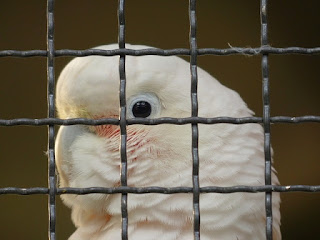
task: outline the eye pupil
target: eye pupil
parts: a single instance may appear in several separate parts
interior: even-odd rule
[[[151,107],[150,103],[149,103],[145,101],[138,101],[140,102],[136,102],[132,108],[132,112],[134,116],[134,117],[138,117],[145,118],[149,116],[150,116],[151,112]]]

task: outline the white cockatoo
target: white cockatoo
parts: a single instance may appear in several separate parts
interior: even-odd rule
[[[127,132],[128,186],[137,187],[157,186],[164,187],[192,186],[191,125],[162,124],[153,126],[141,125],[128,125]],[[258,124],[223,124],[205,125],[199,124],[199,156],[200,162],[199,175],[200,187],[207,186],[264,185],[264,169],[263,128]],[[173,117],[178,118],[191,116],[190,83],[190,64],[177,56],[126,56],[126,92],[127,118],[141,117],[146,118]],[[112,125],[93,126],[75,125],[60,127],[56,142],[56,155],[60,187],[86,188],[91,187],[120,187],[120,126]],[[102,56],[77,57],[65,67],[60,76],[57,85],[56,103],[59,117],[64,119],[73,118],[119,118],[119,56],[106,57]],[[266,238],[265,193],[239,193],[226,194],[212,193],[201,193],[200,198],[201,227],[200,234],[202,240],[261,240]],[[167,194],[151,194],[128,194],[128,235],[130,240],[193,240],[193,193]],[[68,240],[121,240],[121,194],[95,194],[81,195],[65,194],[61,196],[65,204],[72,208],[72,219],[77,229]],[[249,117],[253,114],[238,94],[224,86],[198,66],[198,91],[199,117]],[[279,193],[273,193],[273,240],[281,240],[280,230]],[[127,49],[144,49],[149,47],[126,44]],[[106,50],[118,48],[116,44],[97,47]],[[272,172],[272,184],[279,184],[276,175]]]

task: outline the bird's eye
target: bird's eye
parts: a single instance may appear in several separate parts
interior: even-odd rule
[[[134,117],[138,117],[145,118],[149,117],[152,111],[152,109],[150,103],[146,101],[139,101],[134,104],[132,108],[132,113]]]
[[[134,117],[141,118],[145,118],[156,117],[160,112],[161,106],[158,98],[155,94],[151,93],[143,93],[141,94],[132,96],[128,99],[127,104],[128,108],[128,112],[127,114],[129,118],[136,118]]]

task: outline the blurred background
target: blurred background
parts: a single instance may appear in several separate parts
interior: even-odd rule
[[[320,56],[286,55],[270,55],[271,116],[282,115],[289,116],[320,115],[319,74]],[[198,0],[197,8],[198,30],[198,47],[226,48],[230,45],[236,47],[260,47],[260,37],[259,1],[245,0]],[[99,45],[117,42],[117,0],[56,0],[55,9],[55,49],[86,49]],[[143,44],[165,49],[189,47],[188,1],[160,0],[131,0],[126,3],[126,41],[133,44]],[[47,127],[0,127],[0,187],[47,187],[47,159],[45,154],[47,145]],[[1,119],[24,118],[45,118],[47,113],[46,90],[46,57],[33,57],[31,58],[0,58],[1,85],[0,98]],[[275,154],[275,166],[282,185],[304,184],[313,185],[320,185],[320,146],[320,124],[304,123],[306,124],[273,124],[272,129],[272,143]],[[305,1],[295,0],[287,1],[269,0],[269,41],[272,46],[277,47],[299,46],[304,47],[320,47],[320,17],[319,13],[320,1],[314,0]],[[0,2],[0,50],[11,49],[21,50],[46,49],[46,0],[12,0]],[[0,199],[0,238],[4,240],[13,239],[33,240],[38,239],[47,239],[48,214],[47,209],[47,196],[37,195],[30,196],[2,195]],[[261,56],[199,56],[198,65],[213,75],[225,85],[238,91],[258,117],[262,115],[261,76]],[[320,234],[319,222],[320,210],[319,205],[320,193],[282,193],[282,227],[283,239],[317,239]],[[74,230],[70,217],[70,213],[57,196],[57,240],[66,240]],[[56,79],[62,69],[72,58],[60,57],[55,59]]]

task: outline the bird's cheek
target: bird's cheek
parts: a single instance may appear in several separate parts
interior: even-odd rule
[[[113,138],[117,137],[118,138],[120,134],[120,130],[119,126],[115,125],[98,125],[100,126],[95,126],[94,129],[95,132],[98,136],[103,137],[109,138]]]
[[[97,134],[98,136],[103,137],[110,138],[119,137],[120,131],[120,127],[116,125],[99,125],[95,126],[92,126],[92,128],[93,132]],[[120,117],[117,115],[111,114],[108,114],[104,115],[94,116],[93,119],[112,118],[118,119]]]
[[[139,154],[136,151],[139,149],[143,148],[143,146],[151,141],[147,136],[148,135],[146,130],[138,129],[133,126],[127,126],[127,148],[128,160],[132,160],[132,159],[137,160]],[[120,157],[120,127],[117,125],[99,125],[93,126],[93,130],[99,137],[107,138],[108,147],[108,151],[114,152],[118,152]],[[116,118],[118,116],[111,116]]]
[[[103,137],[110,139],[114,139],[119,140],[120,134],[120,127],[116,125],[100,125],[98,126],[94,126],[94,131],[98,136]],[[131,128],[127,128],[127,141],[130,145],[130,142],[134,142],[138,140],[139,140],[138,133],[136,130]],[[139,135],[143,135],[143,134],[139,132]]]

